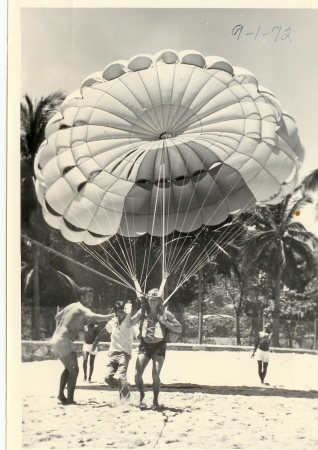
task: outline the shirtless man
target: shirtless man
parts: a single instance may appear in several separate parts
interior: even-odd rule
[[[82,287],[80,294],[80,298],[79,302],[73,303],[67,306],[54,317],[59,322],[52,338],[52,346],[56,354],[65,367],[60,379],[60,385],[58,398],[64,405],[77,404],[74,400],[74,393],[79,370],[76,351],[73,341],[75,340],[78,334],[83,328],[83,321],[86,319],[100,322],[110,320],[115,314],[103,315],[94,313],[89,309],[93,300],[93,289],[88,287]],[[68,395],[65,398],[64,391],[67,384]]]
[[[258,364],[258,373],[262,384],[264,384],[264,380],[267,372],[267,368],[269,363],[269,351],[270,343],[272,335],[271,328],[272,330],[272,324],[268,322],[265,326],[263,331],[259,332],[258,336],[253,353],[251,357],[254,357],[256,351],[256,357]]]

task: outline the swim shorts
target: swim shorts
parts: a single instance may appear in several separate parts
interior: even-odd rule
[[[255,354],[257,361],[261,361],[267,363],[269,362],[269,351],[265,351],[261,350],[258,348]]]
[[[149,359],[153,359],[156,356],[161,356],[161,357],[165,358],[166,350],[166,343],[165,341],[161,341],[156,343],[146,343],[142,338],[141,341],[139,348],[138,354],[145,354]]]
[[[68,355],[72,353],[72,352],[76,352],[76,348],[72,340],[63,336],[55,335],[52,339],[51,341],[52,347],[54,351],[58,357],[63,357]]]
[[[96,355],[98,351],[98,349],[97,345],[94,351],[92,351],[93,344],[89,344],[85,343],[83,345],[83,352],[87,352],[91,354],[92,355]]]

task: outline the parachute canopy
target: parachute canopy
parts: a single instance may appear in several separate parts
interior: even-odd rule
[[[107,65],[105,69],[86,78],[79,90],[68,96],[62,104],[61,111],[52,118],[46,129],[46,137],[35,160],[36,188],[46,221],[53,227],[61,230],[64,237],[71,241],[95,245],[118,233],[132,238],[147,233],[155,236],[165,236],[174,231],[191,232],[203,225],[218,225],[231,214],[236,214],[252,206],[256,202],[277,203],[296,187],[298,170],[303,159],[303,151],[293,119],[283,111],[274,94],[259,85],[255,76],[247,70],[233,66],[223,58],[215,56],[206,57],[195,51],[164,50],[156,55],[138,55],[127,61],[117,61]]]

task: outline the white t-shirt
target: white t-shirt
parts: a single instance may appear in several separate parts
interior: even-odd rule
[[[124,352],[130,355],[132,354],[133,331],[132,328],[126,328],[125,320],[119,325],[117,317],[115,317],[109,321],[106,326],[106,330],[111,334],[111,341],[109,351],[109,356],[114,352]]]

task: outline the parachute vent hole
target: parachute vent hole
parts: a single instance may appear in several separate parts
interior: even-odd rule
[[[69,166],[65,168],[64,169],[62,173],[62,175],[65,175],[72,170],[75,166]]]
[[[53,216],[61,217],[61,214],[57,213],[49,204],[46,199],[45,201],[45,205],[50,214],[55,215]]]
[[[104,238],[108,235],[103,235],[95,233],[89,230],[87,230],[89,233],[90,234],[94,237],[99,238]]]
[[[74,126],[76,127],[81,126],[85,126],[88,124],[84,121],[79,121],[75,122]]]
[[[97,171],[92,172],[89,177],[88,180],[90,182],[92,182],[97,176],[98,175],[101,173],[101,170],[97,170]]]
[[[150,181],[145,179],[140,179],[142,180],[139,180],[135,183],[140,184],[150,184]]]
[[[159,139],[168,139],[172,138],[172,134],[171,134],[168,132],[164,132],[160,134]]]
[[[219,169],[222,164],[221,162],[217,162],[213,163],[210,167],[209,170]]]
[[[169,179],[161,179],[154,183],[159,187],[163,188],[165,187],[169,187],[171,183],[171,180]]]
[[[60,125],[59,130],[67,129],[71,127],[65,124],[61,124],[63,125]]]
[[[85,182],[87,181],[83,182],[79,185],[77,189],[78,193],[80,193],[85,186],[86,186],[87,182]]]
[[[136,149],[132,150],[131,152],[127,153],[126,157],[125,158],[129,157],[131,155],[137,151]]]
[[[133,169],[133,167],[132,165],[129,171],[127,176],[127,180],[128,180],[130,176]]]
[[[194,176],[192,177],[198,176],[202,174],[206,173],[206,170],[202,169],[204,170],[198,170],[194,172],[192,176]]]
[[[64,218],[63,219],[66,225],[71,231],[80,232],[85,231],[85,229],[83,229],[72,224]]]
[[[179,176],[173,181],[182,181],[186,179],[186,177],[184,176]]]
[[[113,169],[112,169],[111,173],[113,173],[118,167],[121,163],[123,161],[119,161]]]

